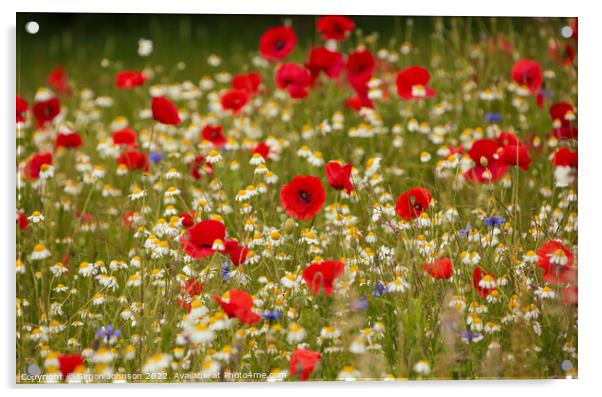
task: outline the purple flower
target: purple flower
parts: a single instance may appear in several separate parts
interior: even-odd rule
[[[355,300],[350,303],[350,308],[353,310],[357,311],[361,311],[367,309],[368,306],[366,297],[364,296],[360,299],[362,300]]]
[[[486,225],[490,227],[498,227],[502,225],[506,222],[506,219],[502,217],[497,217],[493,216],[495,217],[486,217],[485,220],[484,219]]]
[[[387,290],[385,286],[379,281],[377,281],[374,287],[372,294],[374,296],[378,296],[376,297],[383,295]]]
[[[269,312],[264,312],[263,315],[264,318],[270,321],[276,320],[282,317],[282,315],[280,312],[276,311],[267,311]]]

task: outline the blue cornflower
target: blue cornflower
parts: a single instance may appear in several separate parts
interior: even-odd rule
[[[107,324],[109,325],[103,326],[96,331],[96,337],[101,340],[109,344],[116,342],[121,334],[121,329],[115,329],[111,324]]]
[[[350,303],[350,307],[352,310],[359,311],[367,309],[368,306],[366,296],[364,296],[359,300],[355,300]]]
[[[269,312],[264,312],[263,315],[264,318],[270,321],[276,320],[282,317],[282,313],[281,313],[277,311],[267,311]]]
[[[485,220],[484,219],[486,225],[490,227],[498,227],[502,225],[506,222],[506,219],[502,217],[498,217],[492,216],[494,217],[486,217]]]
[[[377,281],[374,287],[372,294],[374,296],[378,296],[376,297],[383,295],[387,290],[385,286],[379,281]]]
[[[471,229],[471,224],[467,224],[467,227],[465,229],[461,229],[459,232],[460,236],[466,238],[469,236],[469,233]]]
[[[150,160],[155,164],[160,162],[163,160],[164,156],[162,153],[158,152],[151,152],[150,155]]]
[[[495,113],[490,112],[486,113],[485,118],[486,121],[492,123],[497,123],[501,121],[501,116],[499,113]]]
[[[462,331],[460,334],[462,339],[466,342],[468,343],[473,342],[477,342],[483,339],[483,335],[479,333],[468,331]]]
[[[220,273],[224,281],[227,281],[230,277],[229,272],[230,274],[230,267],[228,262],[224,262],[221,266],[222,268]]]

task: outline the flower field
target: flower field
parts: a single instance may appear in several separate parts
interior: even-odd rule
[[[104,43],[63,51],[77,35],[37,44],[62,56],[33,55],[28,50],[32,36],[18,35],[16,122],[17,165],[16,376],[19,383],[383,380],[577,378],[577,166],[577,20],[572,18],[492,18],[296,16],[237,20],[224,15],[213,17],[231,29],[208,50],[195,42],[204,25],[179,24],[179,40],[162,39],[158,29],[142,37],[117,32]],[[211,24],[206,37],[220,36]]]

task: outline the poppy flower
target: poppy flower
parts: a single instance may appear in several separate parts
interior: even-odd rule
[[[35,180],[39,178],[39,176],[41,169],[44,165],[52,165],[52,153],[35,153],[30,159],[25,167],[23,171],[24,176],[31,180]]]
[[[355,24],[353,20],[344,16],[322,16],[316,23],[317,30],[322,33],[321,38],[324,40],[331,40],[340,41],[346,39],[351,32],[355,29]]]
[[[309,375],[314,371],[320,359],[320,353],[307,349],[302,348],[298,347],[292,354],[290,362],[289,375],[293,377],[298,375],[303,382],[308,379]]]
[[[497,181],[506,174],[509,166],[503,161],[499,159],[498,152],[499,146],[497,142],[491,139],[479,139],[472,144],[471,148],[468,152],[468,154],[475,164],[473,168],[467,171],[464,175],[467,179],[477,183],[492,183]]]
[[[136,132],[129,128],[126,128],[112,132],[112,140],[115,145],[120,145],[134,147],[138,146],[137,140],[137,136]]]
[[[293,29],[287,26],[278,26],[267,29],[260,38],[259,45],[259,49],[262,56],[269,61],[276,61],[282,59],[291,53],[296,45],[297,37]]]
[[[82,139],[80,135],[76,132],[68,131],[70,132],[59,132],[55,141],[55,147],[58,148],[62,147],[65,148],[71,148],[75,149],[80,147],[82,144]]]
[[[407,221],[417,218],[428,208],[432,199],[432,194],[425,188],[419,187],[415,187],[400,195],[396,204],[396,212],[398,216]]]
[[[185,284],[181,288],[181,293],[185,296],[180,296],[178,300],[178,305],[189,312],[190,312],[192,305],[189,299],[201,294],[204,286],[199,280],[192,278],[186,280]],[[187,295],[188,299],[185,299]]]
[[[40,128],[53,121],[56,116],[60,113],[61,106],[59,100],[55,97],[54,97],[47,100],[39,101],[35,103],[32,109],[36,122],[36,126]]]
[[[17,94],[16,99],[16,122],[18,123],[25,122],[26,115],[24,115],[28,110],[28,102],[23,99],[19,96]]]
[[[249,251],[249,249],[240,245],[237,240],[226,240],[224,244],[224,248],[223,253],[227,254],[230,258],[232,262],[235,266],[239,266],[245,262]]]
[[[194,213],[192,212],[181,212],[179,216],[181,220],[181,224],[185,227],[187,228],[193,225],[194,223]]]
[[[264,142],[260,142],[252,151],[253,155],[254,154],[256,153],[260,155],[265,159],[263,160],[268,160],[269,158],[270,149],[269,145]]]
[[[429,97],[433,97],[436,91],[427,85],[430,79],[430,74],[427,69],[420,66],[411,66],[401,71],[397,74],[396,81],[397,92],[401,99],[408,100]]]
[[[163,124],[172,125],[178,125],[181,121],[176,107],[170,100],[163,96],[156,96],[158,97],[153,97],[151,106],[153,118],[154,120]]]
[[[226,229],[224,224],[218,221],[212,220],[206,220],[200,222],[185,230],[184,234],[181,236],[180,243],[182,247],[189,256],[198,259],[210,256],[217,251],[213,247],[216,240],[224,241],[225,239]]]
[[[232,89],[243,91],[249,95],[253,95],[258,93],[261,84],[261,80],[260,75],[256,72],[249,72],[251,73],[235,75],[232,80],[231,85]]]
[[[529,155],[527,147],[523,145],[507,145],[498,150],[499,159],[508,165],[512,165],[517,166],[524,170],[528,170],[532,160]]]
[[[135,212],[130,210],[124,212],[121,218],[122,224],[126,227],[130,229],[133,229],[135,225],[134,224],[134,218]]]
[[[315,47],[310,52],[309,59],[305,65],[310,72],[313,79],[317,78],[320,72],[322,72],[330,78],[337,78],[341,73],[345,64],[343,60],[343,56],[339,53],[335,51],[332,51],[324,47]]]
[[[71,96],[72,90],[70,86],[69,86],[67,73],[63,67],[59,65],[54,69],[50,72],[48,79],[48,83],[55,91],[61,95]]]
[[[346,66],[347,80],[357,93],[360,90],[367,90],[367,84],[372,77],[376,64],[375,58],[369,50],[359,50],[350,54],[347,60]]]
[[[192,175],[195,180],[199,180],[203,175],[213,175],[213,170],[212,165],[207,162],[204,156],[198,154],[188,165]]]
[[[21,230],[25,230],[28,226],[29,225],[29,221],[27,217],[24,213],[20,211],[16,211],[16,223],[19,227]]]
[[[554,124],[553,135],[558,139],[577,139],[578,135],[578,131],[577,127],[573,125],[570,115],[574,116],[574,109],[571,104],[564,102],[559,102],[551,106],[549,110],[550,117],[552,118]]]
[[[286,63],[279,66],[276,73],[276,84],[281,89],[286,89],[291,97],[295,99],[300,99],[305,97],[309,94],[308,89],[310,87],[312,80],[311,76],[308,70],[302,66],[292,63]]]
[[[521,141],[513,132],[501,131],[497,138],[497,142],[499,146],[514,145],[521,146]]]
[[[423,263],[422,268],[434,278],[437,279],[449,279],[453,274],[453,265],[452,261],[448,258],[437,259],[435,262]]]
[[[574,47],[571,43],[565,43],[564,47],[556,40],[552,40],[548,47],[548,53],[551,59],[560,65],[565,66],[572,66],[576,57],[576,51]]]
[[[116,160],[117,164],[121,164],[126,166],[130,170],[142,170],[146,172],[149,171],[149,164],[147,156],[144,152],[132,151],[126,151],[121,154]]]
[[[253,300],[250,295],[243,291],[234,289],[229,290],[229,297],[228,302],[224,301],[218,295],[214,295],[214,298],[228,316],[230,318],[238,318],[242,323],[251,325],[257,323],[261,318],[258,314],[252,311],[253,305]]]
[[[68,355],[59,355],[58,357],[59,369],[64,379],[66,379],[68,375],[74,372],[79,367],[84,365],[84,359],[82,355],[78,354],[70,354]]]
[[[318,263],[314,263],[304,269],[302,276],[310,289],[314,294],[318,294],[321,288],[323,289],[326,296],[332,295],[333,291],[333,284],[336,278],[342,275],[344,271],[344,265],[342,262],[329,260]]]
[[[128,89],[144,85],[146,78],[144,74],[140,71],[122,71],[117,74],[115,82],[117,88],[122,89]]]
[[[320,178],[312,176],[295,176],[289,184],[283,185],[280,191],[280,199],[281,205],[289,216],[299,220],[307,220],[313,218],[322,207],[325,201],[325,191],[322,185]]]
[[[233,114],[237,114],[247,103],[249,99],[249,96],[246,91],[234,89],[226,92],[221,96],[220,101],[221,105],[224,110],[230,110]]]
[[[364,107],[369,108],[373,108],[373,104],[371,100],[367,97],[367,88],[363,95],[356,95],[352,97],[347,99],[345,103],[347,107],[354,110],[359,111]]]
[[[206,125],[201,131],[201,138],[210,142],[216,147],[220,147],[224,145],[227,141],[226,137],[224,136],[222,126],[220,125]]]
[[[576,151],[572,151],[566,147],[562,147],[558,149],[553,158],[552,163],[554,167],[559,167],[564,166],[578,168],[578,154]]]
[[[574,261],[574,256],[570,249],[559,241],[554,240],[550,240],[541,245],[537,251],[538,260],[536,265],[543,270],[543,279],[547,282],[554,285],[558,282],[565,283],[573,282],[576,280],[577,270],[573,265]]]
[[[531,93],[537,93],[541,86],[543,81],[542,67],[536,61],[525,59],[519,59],[514,65],[511,72],[512,78],[518,85],[527,87]]]
[[[326,164],[325,171],[328,184],[335,190],[341,190],[345,189],[348,194],[352,192],[354,188],[350,178],[351,173],[353,165],[350,163],[344,166],[337,162],[331,161]]]
[[[477,266],[474,270],[472,278],[473,282],[473,286],[479,295],[485,298],[488,296],[491,291],[495,290],[495,276],[486,272],[481,268]]]
[[[569,286],[565,287],[561,290],[562,299],[563,303],[567,305],[577,305],[578,303],[578,287],[574,285]]]

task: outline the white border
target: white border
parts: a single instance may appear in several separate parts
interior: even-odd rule
[[[601,341],[600,288],[602,281],[602,262],[597,254],[602,223],[600,202],[602,198],[600,152],[602,145],[601,99],[602,91],[601,77],[602,69],[599,40],[602,35],[602,20],[594,1],[565,1],[556,0],[534,1],[519,0],[483,1],[440,0],[416,1],[374,0],[170,0],[107,0],[95,1],[73,0],[4,0],[0,3],[3,36],[0,57],[2,95],[0,109],[3,128],[0,133],[2,156],[2,189],[6,195],[2,195],[1,266],[3,273],[2,304],[1,308],[3,321],[0,372],[3,380],[2,385],[10,394],[17,392],[70,395],[104,395],[114,392],[105,386],[58,388],[14,388],[14,283],[14,193],[14,137],[15,37],[16,11],[42,12],[204,13],[399,15],[467,15],[524,16],[579,16],[579,79],[580,169],[579,213],[580,217],[579,264],[583,269],[580,274],[579,379],[568,381],[447,381],[391,383],[322,383],[277,385],[245,384],[230,385],[214,384],[131,386],[126,388],[152,395],[164,395],[170,388],[177,388],[179,393],[234,394],[245,397],[249,394],[274,395],[306,395],[319,390],[325,394],[343,393],[406,394],[449,396],[460,395],[507,396],[517,392],[548,396],[559,395],[591,395],[600,376]]]

